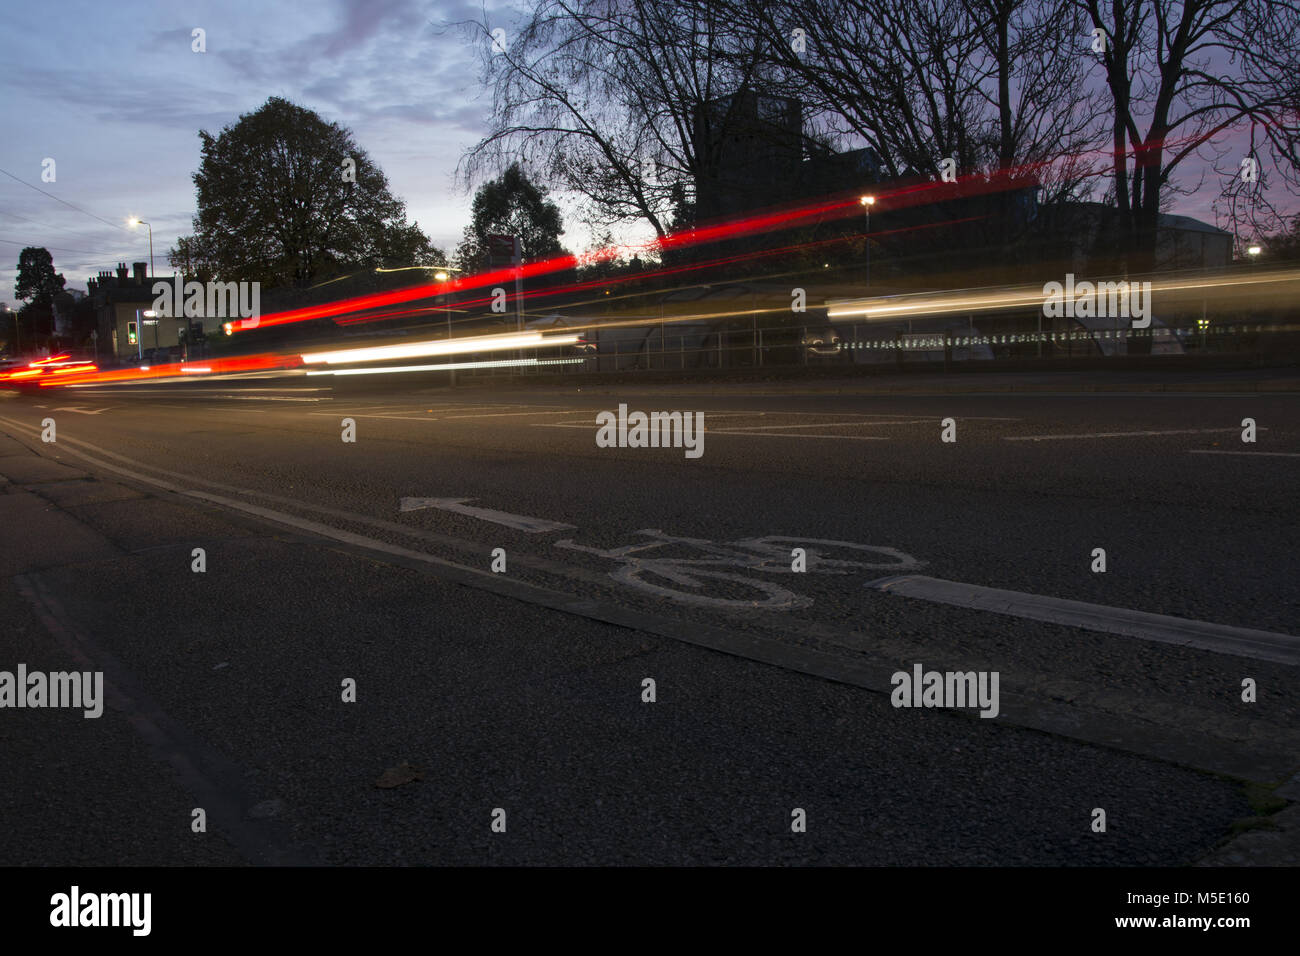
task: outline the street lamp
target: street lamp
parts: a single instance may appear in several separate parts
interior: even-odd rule
[[[148,230],[150,257],[150,273],[151,277],[155,274],[151,224],[149,222],[141,220],[136,217],[132,217],[127,223],[133,227],[141,224],[146,225]]]
[[[860,202],[864,209],[866,232],[865,238],[866,252],[866,284],[869,289],[870,281],[870,211],[871,207],[876,201],[874,195],[865,195],[860,198]]]

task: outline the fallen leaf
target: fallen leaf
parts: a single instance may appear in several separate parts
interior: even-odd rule
[[[422,771],[408,762],[404,762],[395,767],[388,768],[374,784],[378,788],[391,789],[412,782],[422,780]]]

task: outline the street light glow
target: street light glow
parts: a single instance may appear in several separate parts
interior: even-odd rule
[[[152,227],[150,222],[143,220],[133,215],[128,221],[128,225],[133,228],[139,225],[144,225],[147,227],[149,240],[149,253],[150,257],[149,266],[149,273],[152,275],[156,273],[154,265],[154,261],[152,241]]]
[[[1247,253],[1252,256],[1256,256],[1261,255],[1262,249],[1259,245],[1253,245],[1247,248]]]
[[[865,195],[860,198],[860,203],[864,206],[869,206],[873,205],[876,200],[873,195]]]

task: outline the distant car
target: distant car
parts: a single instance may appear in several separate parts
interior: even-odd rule
[[[8,367],[0,367],[0,387],[40,387],[58,378],[97,370],[97,365],[89,360],[75,359],[68,353],[61,354],[25,363],[16,360]]]

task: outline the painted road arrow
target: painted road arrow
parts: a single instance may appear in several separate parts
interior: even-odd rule
[[[423,498],[403,497],[400,502],[400,511],[405,512],[430,508],[457,513],[487,521],[529,533],[540,533],[554,531],[576,529],[575,525],[518,515],[496,510],[469,506],[467,503],[477,499],[437,498]]]

